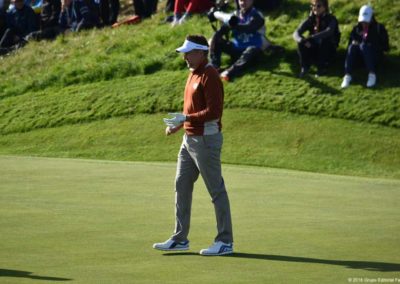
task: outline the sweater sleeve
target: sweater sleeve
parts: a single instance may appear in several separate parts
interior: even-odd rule
[[[332,17],[332,18],[330,21],[328,26],[323,30],[317,33],[312,35],[310,38],[317,40],[328,38],[328,37],[333,36],[334,33],[337,25],[337,21],[336,19]]]
[[[220,119],[222,115],[223,105],[223,88],[222,83],[217,73],[214,74],[208,71],[202,79],[202,84],[206,105],[206,107],[198,112],[189,115],[189,122],[200,122],[202,123],[213,120]]]
[[[294,32],[293,35],[293,39],[298,43],[300,43],[304,37],[303,38],[303,33],[309,29],[310,23],[310,19],[308,18],[302,22]]]

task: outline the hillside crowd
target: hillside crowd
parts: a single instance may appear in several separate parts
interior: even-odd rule
[[[157,12],[158,0],[133,0],[135,15],[119,22],[118,17],[120,9],[120,0],[11,0],[11,4],[5,0],[0,0],[0,56],[24,46],[30,40],[54,39],[60,34],[110,26],[115,28],[125,24],[136,24]],[[229,13],[225,11],[229,0],[166,0],[166,11],[172,15],[165,19],[173,26],[181,25],[193,14],[202,14],[207,15],[215,31],[210,41],[210,60],[220,73],[221,79],[229,81],[243,73],[265,50],[279,55],[285,48],[272,44],[266,36],[266,26],[263,12],[271,10],[280,5],[281,0],[235,0],[236,10]],[[330,11],[328,0],[310,0],[310,15],[301,22],[293,34],[293,38],[296,42],[300,66],[299,78],[303,78],[309,74],[312,65],[316,65],[316,76],[323,76],[334,62],[341,35],[338,20]],[[378,65],[384,55],[389,49],[389,38],[385,26],[376,20],[371,6],[365,5],[359,9],[358,21],[354,26],[349,37],[344,65],[344,75],[341,88],[346,88],[351,84],[353,71],[357,67],[364,67],[368,74],[366,87],[376,86]],[[221,57],[224,52],[231,57],[233,64],[225,68],[221,68]]]

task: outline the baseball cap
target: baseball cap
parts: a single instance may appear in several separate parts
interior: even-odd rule
[[[176,52],[185,53],[189,52],[196,49],[199,50],[203,50],[207,51],[208,50],[208,46],[199,44],[188,40],[185,40],[185,41],[182,46],[176,49]]]
[[[365,5],[361,7],[359,13],[358,22],[363,22],[370,23],[373,15],[373,11],[372,7],[368,5]]]

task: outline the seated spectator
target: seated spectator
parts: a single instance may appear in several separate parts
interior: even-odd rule
[[[384,26],[376,21],[374,16],[372,7],[364,4],[359,11],[358,23],[351,32],[345,62],[345,75],[341,87],[346,88],[349,86],[352,79],[352,73],[354,66],[357,62],[363,62],[368,72],[368,79],[366,85],[368,87],[373,87],[376,83],[376,70],[378,62],[382,59],[384,52],[389,51],[389,40],[387,31]]]
[[[61,10],[61,0],[43,0],[43,4],[40,16],[40,30],[32,33],[27,37],[27,40],[32,39],[38,40],[45,39],[54,39],[61,31],[59,25],[59,21]]]
[[[270,11],[276,8],[280,5],[281,1],[282,0],[254,0],[254,7],[259,10],[262,11]],[[239,0],[235,0],[237,6],[239,9]]]
[[[89,29],[97,27],[99,24],[99,20],[98,13],[89,5],[83,0],[63,0],[61,13],[59,23],[62,30],[68,30],[76,32],[80,31],[84,29]]]
[[[181,24],[185,22],[191,14],[200,13],[205,13],[209,11],[213,6],[213,2],[210,0],[175,0],[174,13],[174,17],[172,22],[172,26],[180,25]]]
[[[165,8],[165,12],[172,12],[174,11],[175,1],[176,0],[167,0]]]
[[[7,29],[7,24],[6,13],[2,10],[0,8],[0,40]]]
[[[0,41],[0,46],[2,49],[2,53],[6,53],[11,50],[21,47],[26,44],[25,36],[39,29],[36,16],[33,10],[30,6],[26,5],[23,0],[13,0],[12,4],[14,5],[14,8],[7,13],[7,28],[2,37]]]
[[[337,18],[329,13],[329,7],[328,0],[311,0],[311,12],[309,17],[299,25],[293,35],[294,40],[298,43],[298,51],[301,67],[301,71],[298,77],[304,77],[308,72],[314,62],[317,66],[317,76],[323,75],[326,71],[329,65],[333,62],[340,39],[340,35]],[[302,36],[304,32],[308,32],[307,37]]]
[[[220,29],[215,32],[211,40],[210,47],[210,55],[211,63],[216,68],[220,70],[221,64],[221,57],[223,52],[229,54],[234,63],[220,74],[222,80],[228,81],[237,76],[248,66],[261,55],[264,50],[269,49],[278,48],[268,41],[265,34],[266,30],[264,16],[253,5],[254,0],[239,0],[240,9],[231,14],[224,13],[219,11],[211,11],[209,14],[210,21],[220,20],[224,23]],[[230,41],[225,36],[231,32],[234,40]]]
[[[148,18],[157,11],[157,8],[158,0],[133,0],[133,4],[135,12],[135,15],[128,18],[120,22],[113,24],[112,27],[114,28],[118,27],[122,25],[126,25],[135,24],[139,23],[142,19]]]
[[[100,0],[100,17],[104,26],[109,26],[114,24],[117,23],[119,13],[120,9],[120,1],[118,0]]]

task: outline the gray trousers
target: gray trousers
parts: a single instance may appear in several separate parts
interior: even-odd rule
[[[221,162],[220,158],[223,141],[222,133],[218,133],[213,135],[197,136],[192,136],[184,135],[183,141],[179,152],[175,185],[176,198],[175,201],[176,207],[175,212],[176,216],[175,231],[171,238],[177,241],[186,241],[189,232],[192,200],[192,196],[194,184],[200,174],[204,181],[211,198],[214,205],[216,217],[218,233],[214,241],[221,241],[227,243],[233,242],[231,217],[229,201],[221,171]]]

